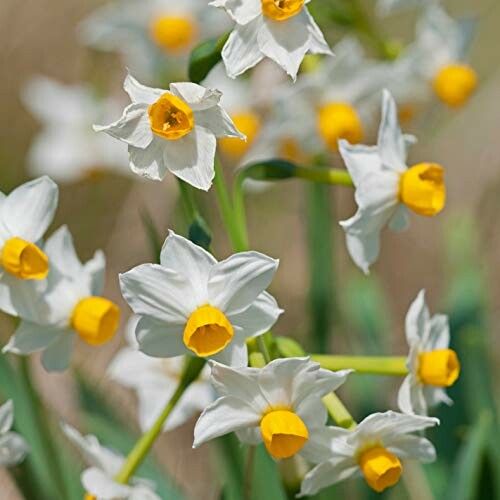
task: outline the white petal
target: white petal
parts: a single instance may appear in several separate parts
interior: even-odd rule
[[[414,459],[424,463],[429,463],[435,461],[436,457],[436,451],[434,446],[428,439],[421,437],[410,435],[406,435],[402,436],[399,436],[392,441],[388,440],[383,441],[385,446],[386,446],[387,450],[395,455],[399,458]]]
[[[68,369],[71,359],[74,344],[75,336],[73,333],[67,332],[57,340],[51,343],[43,352],[41,360],[44,367],[48,372],[62,372]]]
[[[308,52],[313,54],[317,54],[334,55],[325,39],[323,34],[318,26],[312,17],[308,9],[304,7],[303,12],[308,21],[307,25],[310,36],[308,48]]]
[[[430,326],[428,336],[424,341],[423,349],[426,351],[446,349],[449,347],[450,340],[450,336],[448,319],[447,315],[437,314],[430,319]]]
[[[0,407],[0,434],[4,434],[10,430],[13,424],[14,418],[14,411],[13,404],[12,400],[9,400]]]
[[[409,212],[407,208],[404,204],[400,204],[397,208],[394,214],[389,222],[389,227],[391,230],[399,232],[405,230],[409,225]]]
[[[439,387],[427,386],[423,386],[423,397],[428,407],[432,408],[437,406],[441,404],[445,404],[449,406],[453,405],[453,401],[447,394],[445,388]]]
[[[172,270],[163,267],[157,264],[142,264],[119,276],[121,289],[123,295],[135,314],[145,315],[164,322],[168,325],[177,326],[185,325],[192,311],[196,310],[196,305],[193,301],[193,292],[190,284],[185,277]]]
[[[103,251],[97,250],[92,258],[84,264],[83,271],[85,275],[89,281],[92,295],[101,295],[104,287],[106,261]]]
[[[398,393],[398,407],[403,413],[420,415],[425,416],[427,415],[427,404],[424,396],[423,387],[419,381],[416,374],[409,374],[404,380]]]
[[[236,432],[237,437],[240,442],[256,446],[262,442],[262,437],[261,433],[260,426],[255,427],[242,429]]]
[[[216,146],[216,139],[213,133],[207,129],[196,125],[190,133],[183,137],[174,141],[170,141],[165,147],[163,153],[164,162],[166,166],[173,174],[195,187],[206,191],[210,188],[215,174],[214,165],[214,161]]]
[[[335,445],[335,441],[349,433],[350,431],[339,427],[323,426],[309,430],[309,439],[300,451],[300,455],[313,464],[318,464],[327,461],[336,455]]]
[[[356,187],[360,186],[366,176],[382,170],[382,164],[378,148],[376,146],[350,145],[346,140],[342,139],[339,142],[339,151],[346,165],[348,171]]]
[[[138,175],[153,180],[163,180],[167,171],[163,157],[165,146],[165,140],[155,136],[149,145],[145,149],[132,146],[128,146],[130,165],[131,170]]]
[[[187,352],[182,339],[184,325],[169,324],[146,316],[142,316],[137,324],[136,331],[137,338],[139,345],[139,349],[147,355],[155,357],[163,357],[167,358],[181,355]]]
[[[268,292],[262,292],[257,298],[248,308],[239,313],[226,315],[228,319],[235,328],[237,328],[241,335],[246,338],[257,336],[267,332],[276,322],[278,318],[284,311],[278,307],[276,300]]]
[[[228,346],[218,353],[209,357],[211,359],[226,365],[236,367],[246,367],[248,363],[248,351],[245,339],[236,335],[234,337]]]
[[[1,214],[2,221],[11,236],[16,236],[32,242],[35,242],[41,239],[53,219],[58,203],[58,187],[50,178],[43,176],[20,186],[11,192],[5,199],[2,205]]]
[[[208,287],[208,295],[211,304],[228,314],[236,313],[248,308],[270,284],[278,267],[278,261],[258,252],[251,251],[235,254],[213,266],[210,272]]]
[[[49,325],[41,325],[26,321],[21,321],[13,336],[12,336],[7,344],[2,350],[2,352],[12,352],[16,354],[30,354],[39,350],[44,349],[53,342],[58,340],[64,336],[71,334],[63,330],[57,329]]]
[[[121,484],[115,482],[102,471],[96,468],[89,468],[84,471],[81,476],[82,483],[86,491],[102,500],[111,500],[115,498],[128,498],[131,488],[130,486]]]
[[[62,275],[72,277],[78,275],[82,272],[82,265],[77,255],[75,250],[72,236],[69,231],[68,226],[62,226],[48,238],[44,246],[44,250],[49,258],[51,268],[56,268]]]
[[[238,131],[229,115],[224,110],[221,106],[217,105],[205,110],[196,112],[195,113],[195,123],[200,126],[202,126],[209,130],[218,138],[225,137],[232,137],[246,140],[246,136]]]
[[[425,290],[421,290],[410,306],[405,319],[405,327],[406,337],[409,345],[416,341],[422,341],[427,336],[427,332],[430,326],[430,314],[425,301]]]
[[[132,103],[144,103],[150,105],[157,101],[166,91],[161,89],[153,88],[144,85],[139,82],[128,72],[124,82],[124,89],[127,93],[131,99]]]
[[[8,273],[4,273],[0,277],[0,310],[5,312],[10,315],[33,320],[44,310],[44,305],[40,295],[45,292],[47,285],[47,281],[22,280]]]
[[[30,449],[25,440],[19,435],[13,432],[8,433],[0,436],[0,467],[16,465],[20,463],[26,456]]]
[[[148,104],[142,103],[133,103],[126,107],[121,117],[116,121],[108,125],[94,125],[95,132],[105,132],[111,136],[129,145],[143,149],[147,148],[153,140],[154,135],[152,131],[148,111]]]
[[[212,108],[218,104],[221,98],[221,91],[214,89],[209,89],[197,84],[189,82],[180,82],[170,84],[170,89],[173,94],[185,101],[194,112],[198,112]]]
[[[222,57],[229,77],[235,78],[254,66],[262,60],[264,56],[261,52],[257,41],[258,31],[262,24],[262,19],[259,17],[244,26],[238,25],[234,28],[222,50]]]
[[[232,19],[239,25],[243,25],[248,23],[262,14],[262,5],[260,0],[213,0],[209,5],[220,8],[224,8]]]
[[[221,436],[241,429],[258,425],[261,415],[245,402],[233,396],[227,396],[220,398],[205,409],[198,420],[194,430],[194,440],[193,447],[195,448],[208,441]]]
[[[404,137],[399,126],[397,106],[392,96],[388,90],[384,89],[383,95],[382,112],[382,116],[379,129],[378,144],[383,165],[388,168],[401,172],[406,171],[406,145]]]

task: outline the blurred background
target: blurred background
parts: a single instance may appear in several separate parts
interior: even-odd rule
[[[384,233],[381,255],[369,278],[365,278],[348,257],[343,234],[336,221],[349,217],[356,210],[350,188],[331,187],[334,273],[339,302],[328,341],[330,353],[407,355],[403,320],[410,303],[421,288],[426,288],[430,311],[451,314],[453,344],[461,354],[463,367],[460,382],[450,391],[457,404],[438,411],[444,423],[434,436],[440,457],[438,465],[427,468],[427,481],[423,482],[421,469],[409,470],[405,484],[386,492],[387,498],[421,500],[449,495],[451,473],[458,470],[471,471],[463,463],[469,456],[463,451],[473,435],[481,445],[480,464],[474,469],[484,487],[468,498],[493,498],[491,484],[500,479],[499,464],[488,444],[499,429],[480,422],[483,409],[490,416],[500,395],[496,385],[500,355],[497,327],[500,317],[500,95],[500,3],[496,0],[450,0],[444,4],[452,16],[471,15],[478,17],[477,31],[471,50],[470,62],[480,76],[480,88],[467,106],[455,112],[442,107],[432,109],[406,130],[418,132],[419,142],[411,151],[411,159],[441,163],[445,167],[449,198],[443,214],[432,220],[412,216],[410,229],[403,234]],[[44,75],[68,84],[86,81],[102,85],[126,102],[120,88],[125,73],[120,58],[81,47],[75,36],[76,25],[101,2],[93,0],[24,0],[0,1],[0,110],[0,191],[7,192],[30,178],[25,165],[29,146],[41,126],[21,101],[21,89],[33,76]],[[106,294],[122,306],[122,328],[130,312],[119,294],[117,274],[153,258],[144,223],[146,213],[163,239],[169,227],[183,235],[188,230],[173,175],[159,183],[104,172],[75,183],[60,185],[60,203],[53,229],[67,223],[82,261],[89,258],[98,247],[104,249],[108,261]],[[251,247],[280,259],[281,265],[271,290],[286,312],[275,328],[275,334],[295,337],[313,351],[310,317],[308,255],[304,184],[286,180],[261,193],[249,193],[247,201]],[[106,367],[124,343],[122,329],[112,342],[96,350],[79,343],[73,371],[58,376],[44,372],[36,355],[30,358],[42,398],[57,416],[84,430],[112,437],[110,445],[128,450],[137,431],[134,395],[106,379]],[[164,481],[190,499],[220,498],[220,482],[214,479],[218,463],[210,446],[191,451],[193,421],[178,430],[163,435],[155,448],[155,470],[167,470]],[[394,407],[399,380],[357,375],[342,393],[347,405],[359,420],[371,411]],[[213,246],[217,257],[227,256],[231,250],[212,194],[198,197],[214,234]],[[375,20],[383,32],[407,42],[412,38],[416,13],[405,11],[383,20]],[[7,473],[0,472],[0,497],[4,500],[23,498]],[[2,343],[7,341],[15,326],[10,317],[0,317]],[[332,44],[347,31],[339,26],[326,35]],[[347,488],[353,498],[367,498],[361,485]],[[323,498],[343,498],[334,492]],[[76,478],[80,466],[75,457]]]

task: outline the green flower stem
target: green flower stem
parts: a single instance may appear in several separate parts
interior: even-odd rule
[[[311,355],[311,359],[316,362],[320,363],[322,368],[334,371],[346,369],[353,369],[358,373],[388,375],[404,376],[408,374],[408,370],[406,366],[407,357],[385,357],[363,356],[349,356],[327,355],[318,354],[320,355]]]
[[[201,217],[196,204],[192,191],[191,186],[184,181],[178,178],[178,183],[182,200],[183,200],[185,210],[189,221],[194,221],[198,218]]]
[[[332,418],[338,426],[349,430],[353,430],[356,426],[356,422],[350,413],[338,397],[334,392],[333,392],[322,398],[322,400]]]
[[[129,454],[123,466],[115,478],[115,482],[126,484],[149,452],[156,439],[162,431],[163,425],[189,385],[197,379],[205,364],[205,358],[189,357],[186,362],[183,374],[177,388],[161,414],[151,428],[143,434]]]
[[[354,187],[352,179],[347,171],[343,169],[336,168],[308,167],[296,166],[294,173],[295,177],[318,183],[327,184],[340,185],[348,187]]]

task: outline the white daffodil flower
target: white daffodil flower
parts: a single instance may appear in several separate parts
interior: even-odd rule
[[[122,0],[109,2],[98,8],[85,19],[80,26],[79,32],[80,38],[85,45],[101,50],[120,53],[124,58],[126,65],[133,73],[150,82],[186,76],[186,67],[190,52],[195,45],[207,39],[219,36],[230,27],[228,20],[223,14],[209,7],[207,2],[196,0]]]
[[[227,137],[246,138],[235,127],[231,119],[219,104],[221,93],[192,83],[171,83],[169,91],[143,86],[130,75],[126,76],[124,87],[132,102],[125,110],[121,118],[112,124],[105,126],[94,126],[95,131],[103,131],[128,145],[131,170],[137,174],[155,180],[162,180],[168,170],[181,179],[199,189],[209,190],[214,176],[214,161],[216,146],[216,138]]]
[[[139,346],[135,337],[135,331],[139,317],[132,316],[127,325],[126,334],[129,346],[121,350],[112,361],[108,372],[111,378],[122,385],[132,389],[136,392],[138,399],[138,412],[140,428],[144,431],[150,429],[161,413],[175,391],[182,375],[185,358],[182,356],[164,359],[150,357],[139,351]],[[214,392],[208,380],[209,370],[206,366],[200,377],[188,387],[170,415],[164,426],[164,431],[169,431],[183,424],[194,416],[198,414],[214,400]]]
[[[73,182],[87,178],[92,178],[104,171],[111,171],[123,174],[130,174],[126,146],[104,135],[93,133],[92,125],[103,118],[103,114],[109,117],[117,114],[120,107],[119,103],[111,99],[101,100],[96,97],[89,86],[81,85],[65,85],[45,77],[38,77],[33,79],[23,88],[22,97],[26,106],[42,125],[42,130],[35,136],[28,155],[29,172],[33,175],[47,174],[58,182]]]
[[[426,9],[418,23],[416,41],[408,50],[409,56],[417,61],[415,66],[422,77],[432,84],[435,93],[442,101],[452,107],[459,107],[466,103],[478,84],[478,76],[472,67],[465,63],[466,53],[469,47],[474,33],[475,24],[470,18],[458,21],[452,20],[439,5],[435,4]]]
[[[41,246],[41,240],[52,221],[58,204],[58,186],[49,178],[44,176],[19,186],[8,195],[0,194],[0,310],[15,316],[19,316],[19,309],[28,306],[45,286],[44,279],[49,271],[49,259]]]
[[[449,349],[450,335],[447,315],[438,314],[431,317],[425,301],[425,291],[422,290],[410,307],[406,317],[406,335],[410,350],[407,365],[409,374],[405,379],[399,391],[398,398],[398,406],[402,412],[412,414],[427,415],[428,408],[443,403],[450,405],[452,401],[446,394],[445,388],[453,385],[459,376],[460,366],[456,351]]]
[[[72,238],[67,228],[63,226],[49,237],[44,248],[52,267],[47,278],[47,290],[34,302],[25,305],[18,313],[22,320],[3,351],[24,355],[43,350],[42,363],[46,371],[63,371],[68,368],[76,335],[87,343],[95,346],[103,344],[112,338],[118,326],[120,313],[119,309],[114,303],[100,296],[104,283],[105,261],[103,253],[99,251],[85,265],[80,262],[74,248]]]
[[[225,9],[229,16],[236,24],[222,50],[222,56],[228,76],[234,78],[253,67],[265,57],[270,58],[283,68],[290,77],[295,80],[300,65],[306,53],[333,55],[321,31],[307,9],[306,5],[311,0],[287,0],[278,2],[274,0],[213,0],[209,5]]]
[[[211,361],[212,375],[212,384],[220,397],[204,410],[195,427],[193,448],[210,440],[235,431],[241,441],[254,445],[263,442],[270,455],[277,459],[289,458],[297,453],[315,464],[328,459],[331,453],[330,446],[333,440],[341,435],[339,428],[326,426],[327,410],[322,402],[322,398],[342,385],[352,370],[333,372],[321,369],[318,363],[311,362],[309,358],[289,358],[273,360],[262,369],[244,367],[235,369]]]
[[[14,420],[14,410],[12,401],[10,400],[0,407],[0,467],[12,466],[21,463],[29,451],[29,447],[23,438],[18,434],[11,431]]]
[[[114,451],[101,445],[96,437],[92,435],[83,436],[74,428],[62,422],[62,429],[71,442],[77,447],[90,467],[82,472],[81,477],[82,484],[87,493],[84,500],[162,500],[154,491],[154,484],[148,480],[132,477],[128,484],[117,483],[114,479],[124,464],[125,458]]]
[[[231,366],[246,366],[248,359],[246,339],[266,333],[274,324],[282,312],[272,296],[264,291],[270,284],[278,266],[278,261],[258,252],[241,252],[219,262],[207,251],[170,231],[161,251],[160,264],[143,264],[120,276],[122,294],[134,312],[141,316],[135,330],[140,350],[153,357],[167,358],[187,354],[212,359]]]
[[[383,106],[377,146],[351,145],[345,140],[339,140],[339,149],[356,188],[355,197],[358,207],[357,213],[350,219],[340,222],[346,233],[347,248],[354,262],[366,273],[378,257],[380,248],[380,233],[387,223],[392,230],[402,230],[408,226],[408,209],[424,216],[434,216],[443,209],[445,202],[445,187],[443,179],[443,167],[433,163],[421,163],[408,168],[406,162],[408,146],[415,141],[415,137],[402,134],[398,121],[397,107],[390,93],[385,90],[383,94]]]
[[[409,434],[440,424],[439,420],[434,418],[403,414],[390,411],[383,413],[374,413],[366,418],[352,431],[340,429],[341,437],[331,442],[330,459],[318,465],[307,474],[302,482],[300,496],[313,495],[322,489],[352,477],[364,477],[368,485],[377,492],[381,492],[387,488],[394,485],[398,482],[404,468],[399,459],[413,459],[426,463],[434,461],[436,457],[435,449],[431,442],[425,438]]]

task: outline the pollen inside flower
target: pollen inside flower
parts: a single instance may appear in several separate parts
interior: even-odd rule
[[[173,16],[163,15],[153,19],[150,25],[150,36],[159,47],[169,52],[174,52],[183,51],[193,45],[197,37],[198,31],[198,27],[196,21],[190,17],[186,16]]]
[[[217,353],[224,349],[232,340],[234,333],[233,327],[222,311],[209,305],[204,305],[195,310],[191,315],[184,329],[183,340],[186,347],[193,351],[199,356],[204,357],[212,355]]]
[[[259,116],[253,112],[249,111],[231,115],[235,127],[246,136],[246,141],[239,138],[223,138],[219,140],[219,145],[223,153],[228,156],[234,158],[240,158],[246,153],[256,139],[261,127],[261,122]]]
[[[417,213],[424,216],[433,216],[440,212],[444,207],[446,199],[446,190],[443,177],[444,169],[440,165],[431,163],[421,163],[411,167],[405,172],[401,176],[399,187],[399,194],[400,200],[412,210]]]
[[[73,311],[70,322],[71,326],[85,342],[96,347],[110,340],[114,335],[119,324],[120,312],[119,308],[112,302],[102,297],[88,297],[79,301]]]
[[[419,359],[419,365],[418,374],[421,381],[425,384],[440,387],[450,387],[457,379],[460,372],[460,364],[455,351],[448,349],[436,350],[420,354]]]
[[[368,484],[371,488],[380,493],[387,488],[394,485],[398,482],[402,472],[402,465],[397,457],[381,446],[377,446],[368,449],[362,453],[359,459],[359,465]]]
[[[15,237],[6,241],[3,247],[1,257],[1,262],[4,269],[11,274],[22,279],[29,279],[42,280],[47,276],[49,269],[49,262],[47,257],[43,251],[34,244],[26,241],[20,238]]]
[[[303,421],[292,411],[279,409],[277,410],[272,410],[265,414],[260,424],[261,434],[266,448],[270,455],[277,459],[281,459],[290,457],[297,453],[305,444],[309,437],[308,430]]]
[[[462,64],[444,66],[436,76],[433,83],[434,89],[438,97],[445,103],[452,107],[458,107],[464,104],[468,99],[477,86],[478,80],[477,74],[469,65]]]
[[[164,93],[156,102],[149,106],[148,110],[152,131],[157,135],[168,140],[176,140],[188,134],[194,127],[194,116],[191,108],[180,98],[170,93]]]
[[[334,102],[321,107],[318,113],[317,120],[318,131],[330,150],[334,151],[338,151],[338,139],[344,139],[353,144],[357,144],[362,140],[363,134],[363,129],[361,121],[356,111],[350,104]]]
[[[262,12],[268,17],[276,21],[283,21],[298,14],[301,10],[306,0],[262,0]]]

